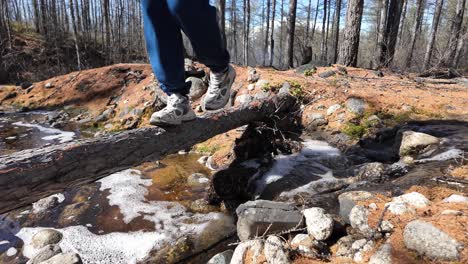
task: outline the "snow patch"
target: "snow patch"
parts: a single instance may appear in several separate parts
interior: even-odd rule
[[[12,247],[10,247],[6,252],[6,254],[8,257],[15,256],[17,253],[17,249]]]

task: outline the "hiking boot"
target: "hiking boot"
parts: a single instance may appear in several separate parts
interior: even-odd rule
[[[192,109],[188,97],[180,94],[175,93],[167,97],[167,106],[163,109],[157,112],[153,113],[150,120],[150,124],[155,125],[179,125],[183,122],[193,120],[197,117],[195,113]]]
[[[234,81],[236,76],[236,72],[232,66],[228,66],[227,72],[219,73],[215,73],[211,72],[210,77],[208,90],[206,94],[202,100],[202,109],[205,111],[213,110],[217,110],[223,108],[228,102],[230,98],[231,87]]]

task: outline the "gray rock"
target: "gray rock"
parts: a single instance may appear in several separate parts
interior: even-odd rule
[[[383,220],[380,225],[378,229],[378,231],[385,233],[389,233],[393,231],[394,229],[394,227],[392,223],[386,220]]]
[[[257,92],[254,96],[254,99],[260,101],[264,100],[268,98],[270,94],[269,92],[261,91]]]
[[[105,110],[104,110],[100,115],[96,117],[95,121],[98,122],[102,122],[106,121],[110,118],[113,113],[113,108],[109,108]]]
[[[362,263],[364,260],[364,254],[372,250],[374,246],[374,242],[371,240],[361,239],[354,242],[351,247],[354,252],[353,260],[358,263]]]
[[[420,220],[416,220],[407,224],[403,233],[404,242],[407,248],[415,251],[432,259],[440,260],[455,261],[459,259],[459,250],[462,250],[463,245],[442,231],[431,224]]]
[[[47,260],[56,255],[62,253],[62,251],[59,245],[55,244],[53,245],[48,245],[40,249],[34,256],[34,257],[30,259],[27,263],[28,264],[38,264],[46,260]]]
[[[364,181],[375,182],[375,183],[384,181],[385,179],[385,168],[383,164],[379,162],[374,162],[372,163],[367,163],[359,169],[358,174],[357,172],[357,177],[359,181]]]
[[[270,83],[266,80],[263,79],[259,80],[258,80],[255,85],[255,89],[260,90],[262,90],[265,86],[269,84]]]
[[[255,68],[249,67],[248,68],[248,73],[247,80],[248,82],[252,82],[252,83],[256,82],[260,79],[260,75],[256,70]]]
[[[410,131],[404,131],[402,137],[402,139],[399,151],[400,156],[413,155],[418,155],[427,151],[432,147],[434,147],[439,144],[440,140],[436,137],[426,134],[418,132]]]
[[[330,106],[327,111],[327,115],[329,116],[333,114],[342,107],[341,106],[340,104],[335,104],[331,106]]]
[[[317,245],[317,241],[314,240],[311,235],[305,234],[298,234],[292,239],[291,244],[292,248],[298,250],[302,256],[303,255],[310,257],[316,257],[318,253],[316,249]]]
[[[209,178],[205,175],[200,173],[192,173],[187,179],[187,184],[190,186],[196,187],[205,186],[210,182]]]
[[[285,245],[283,241],[279,238],[276,236],[269,236],[264,246],[264,252],[266,259],[269,264],[287,264],[292,262],[289,260],[288,251],[285,250]]]
[[[33,247],[38,249],[42,248],[47,245],[54,244],[56,244],[60,242],[63,236],[61,232],[51,229],[44,229],[32,236],[31,243]]]
[[[334,222],[331,216],[322,208],[316,207],[304,210],[303,214],[305,216],[308,233],[317,240],[320,241],[328,239],[331,235],[333,230]]]
[[[241,94],[243,95],[238,95],[235,100],[236,105],[237,104],[244,105],[251,103],[253,101],[253,97],[251,95],[247,94]]]
[[[363,115],[366,109],[366,104],[364,100],[359,98],[349,98],[346,102],[346,107],[349,112],[359,115]]]
[[[244,258],[246,254],[247,251],[249,250],[253,251],[253,255],[252,258],[254,258],[258,257],[263,249],[263,243],[259,240],[250,240],[252,241],[248,241],[240,243],[236,248],[232,257],[230,264],[244,264]]]
[[[238,216],[237,229],[238,236],[242,241],[254,238],[259,235],[261,235],[268,229],[268,233],[274,233],[280,231],[287,230],[296,227],[302,220],[302,214],[292,206],[285,203],[261,200],[247,202],[239,206],[236,210],[237,216]]]
[[[49,83],[46,83],[44,87],[48,89],[55,87],[54,86],[51,82],[47,82]]]
[[[385,243],[370,257],[369,264],[392,264],[392,256],[391,251],[392,253],[392,248],[390,244],[389,243]]]
[[[355,239],[351,236],[350,235],[342,237],[337,241],[337,250],[336,252],[337,256],[346,257],[352,257],[352,256],[354,253],[352,247],[354,240]]]
[[[357,205],[355,206],[354,206],[350,213],[349,218],[351,226],[357,230],[359,232],[365,236],[369,236],[373,234],[373,229],[369,226],[368,221],[368,216],[369,212],[367,208],[361,205]]]
[[[369,192],[363,191],[351,191],[349,192],[343,193],[340,195],[338,197],[340,208],[340,215],[341,217],[345,222],[346,223],[350,224],[349,215],[353,207],[360,201],[364,201],[369,199],[373,197],[373,194]]]
[[[308,125],[309,127],[314,128],[318,127],[319,126],[327,125],[328,123],[328,122],[323,114],[313,112],[315,113],[311,113],[309,116],[310,123]]]
[[[318,77],[324,78],[328,78],[333,76],[336,75],[336,72],[331,70],[329,71],[322,72],[318,74],[320,76]]]
[[[189,97],[191,100],[195,100],[201,97],[206,93],[207,89],[206,83],[201,80],[201,79],[194,77],[190,77],[186,79],[186,82],[191,82]]]
[[[35,213],[39,213],[45,211],[54,207],[58,205],[59,204],[59,200],[57,196],[51,196],[44,198],[32,204],[34,214]]]
[[[468,201],[468,197],[462,195],[452,194],[452,195],[444,199],[443,202],[448,203],[467,203]]]
[[[79,255],[75,253],[62,253],[57,255],[41,263],[42,264],[82,264],[82,261]]]
[[[415,212],[413,208],[423,208],[430,205],[430,201],[423,195],[419,193],[415,192],[410,193],[406,194],[393,198],[391,202],[387,203],[388,209],[391,213],[398,215]]]
[[[230,264],[234,251],[232,250],[226,250],[226,251],[219,253],[212,257],[207,263],[208,264]]]
[[[366,120],[367,124],[373,127],[376,127],[381,125],[382,124],[382,120],[376,115],[373,115],[369,117]]]

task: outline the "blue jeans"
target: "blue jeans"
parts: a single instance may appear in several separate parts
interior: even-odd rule
[[[217,21],[216,9],[209,4],[209,0],[142,0],[142,7],[144,23],[144,31],[148,53],[151,65],[163,91],[168,94],[177,93],[188,94],[190,87],[190,83],[185,83],[184,58],[184,52],[181,31],[182,29],[190,41],[199,61],[207,66],[214,72],[224,71],[227,68],[230,58],[222,39]]]

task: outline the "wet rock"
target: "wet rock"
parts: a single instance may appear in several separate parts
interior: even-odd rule
[[[408,155],[418,155],[423,153],[427,151],[431,148],[439,144],[440,140],[436,137],[423,133],[411,131],[404,131],[402,137],[402,139],[399,151],[401,157]]]
[[[301,255],[304,255],[308,257],[313,257],[317,256],[318,251],[314,248],[317,246],[317,243],[310,235],[306,234],[297,234],[293,239],[291,242],[291,247],[294,249],[298,250]]]
[[[359,115],[363,115],[366,109],[366,104],[364,100],[359,98],[350,98],[346,100],[346,107],[349,112]]]
[[[257,82],[260,78],[260,74],[258,73],[257,72],[255,68],[249,67],[248,68],[248,72],[247,81],[249,82],[253,82],[251,83]]]
[[[42,199],[32,204],[34,214],[35,213],[39,213],[55,207],[59,204],[59,199],[57,196],[53,195]]]
[[[285,245],[283,241],[279,238],[276,236],[269,236],[264,246],[264,252],[266,259],[269,264],[287,264],[292,262],[289,260],[288,251],[285,250]]]
[[[253,238],[264,233],[268,228],[268,233],[274,233],[280,231],[287,230],[296,227],[302,220],[302,214],[292,206],[285,203],[262,200],[258,200],[254,201],[250,201],[239,206],[236,211],[238,217],[237,228],[237,232],[239,237],[242,241]]]
[[[342,107],[341,106],[340,104],[335,104],[331,106],[327,109],[327,115],[329,116],[333,114]]]
[[[60,242],[63,236],[61,232],[51,229],[44,229],[33,235],[33,236],[31,240],[31,244],[34,248],[38,249],[42,248],[47,245],[54,244],[56,244]]]
[[[309,116],[310,123],[307,125],[311,128],[316,128],[320,126],[327,125],[328,123],[328,122],[323,114],[319,113],[311,113]]]
[[[318,76],[322,78],[328,78],[333,76],[336,75],[336,72],[331,70],[329,71],[327,71],[319,73]]]
[[[232,250],[226,250],[226,251],[219,253],[212,257],[207,263],[208,264],[230,264],[234,251]]]
[[[62,253],[57,255],[41,263],[42,264],[82,264],[82,261],[79,255],[75,253]]]
[[[206,92],[207,90],[207,86],[204,81],[200,79],[195,77],[190,77],[186,79],[186,82],[191,82],[189,97],[191,100],[195,100],[202,97]]]
[[[430,201],[423,195],[419,193],[415,192],[411,192],[411,193],[406,194],[393,198],[391,202],[387,203],[386,206],[388,206],[388,210],[394,214],[399,215],[410,212],[411,212],[415,211],[411,207],[418,208],[423,208],[429,205],[430,205]]]
[[[463,246],[463,245],[442,231],[431,224],[420,220],[416,220],[407,224],[403,233],[404,242],[407,248],[415,251],[432,259],[440,260],[455,261],[459,259],[459,251]]]
[[[317,240],[321,241],[329,238],[332,233],[334,224],[332,217],[328,214],[326,212],[323,208],[315,207],[304,210],[303,214],[304,214],[306,220],[307,230],[309,234]]]
[[[54,86],[51,82],[47,82],[49,83],[46,83],[44,87],[47,89],[53,88]]]
[[[35,254],[33,258],[32,258],[26,263],[29,264],[38,264],[49,259],[54,256],[59,254],[63,252],[62,251],[59,245],[55,244],[53,245],[48,245],[42,248]]]
[[[467,203],[468,201],[468,197],[462,195],[452,194],[452,195],[444,199],[443,202],[448,203]]]
[[[238,104],[243,105],[248,104],[253,101],[253,97],[251,95],[247,94],[241,94],[243,95],[238,95],[235,100],[235,103]]]
[[[191,174],[187,179],[187,184],[190,186],[196,187],[203,186],[207,185],[210,181],[207,177],[206,175],[199,173],[193,173],[195,174]]]
[[[350,191],[352,192],[347,192],[339,195],[338,198],[340,206],[340,215],[344,222],[350,224],[350,222],[349,215],[354,206],[360,201],[364,201],[372,198],[373,194],[369,192],[363,191]]]
[[[358,174],[357,172],[357,177],[359,181],[365,181],[374,182],[376,183],[381,182],[385,180],[385,168],[383,164],[378,162],[374,162],[372,163],[367,163],[359,169]]]
[[[351,226],[357,230],[357,231],[365,236],[369,236],[373,234],[373,229],[369,226],[368,221],[368,216],[369,212],[367,208],[361,205],[357,205],[355,206],[354,206],[350,213],[349,218]]]
[[[391,255],[392,249],[391,244],[387,243],[385,243],[370,257],[369,264],[392,264],[392,253]]]
[[[263,249],[263,243],[259,240],[251,240],[253,241],[248,241],[240,243],[236,248],[232,257],[230,264],[244,264],[244,258],[246,254],[247,251],[249,250],[253,251],[252,258],[254,258],[258,257]]]

